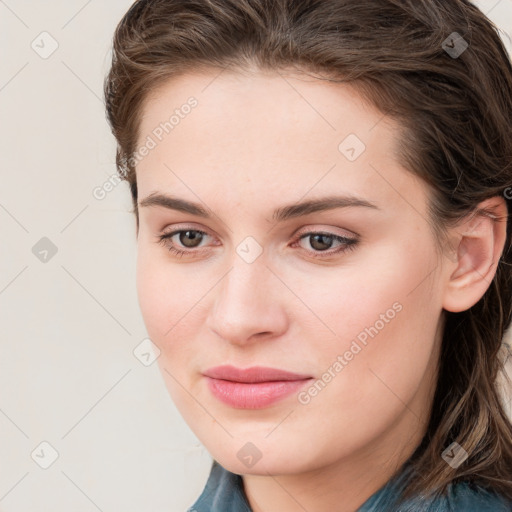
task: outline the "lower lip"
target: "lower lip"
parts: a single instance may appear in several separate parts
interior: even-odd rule
[[[224,403],[236,408],[249,409],[258,409],[266,407],[276,402],[297,391],[312,379],[309,378],[301,380],[285,381],[274,381],[254,383],[245,383],[222,380],[206,377],[208,384],[210,390],[214,396]]]

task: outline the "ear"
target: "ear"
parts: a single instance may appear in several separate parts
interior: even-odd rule
[[[492,282],[506,241],[506,231],[508,211],[506,203],[503,197],[497,196],[487,199],[479,204],[476,212],[471,214],[455,227],[450,230],[450,237],[457,255],[449,267],[449,276],[446,284],[443,301],[443,309],[452,312],[461,312],[470,308],[480,300]]]

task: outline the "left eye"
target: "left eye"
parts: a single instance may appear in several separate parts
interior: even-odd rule
[[[322,253],[326,253],[326,256],[340,253],[350,249],[354,248],[358,241],[356,238],[351,238],[324,232],[309,232],[300,236],[297,243],[303,247],[301,243],[304,240],[309,239],[309,245],[313,250],[313,255],[317,257],[322,257]],[[334,242],[338,242],[338,247],[330,251],[331,248]],[[306,248],[307,251],[311,250]]]

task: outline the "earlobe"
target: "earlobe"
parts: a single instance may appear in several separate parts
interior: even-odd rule
[[[475,305],[485,293],[493,280],[499,260],[502,254],[506,239],[507,213],[507,206],[503,197],[497,196],[486,200],[478,205],[478,211],[468,216],[468,218],[453,228],[452,239],[457,242],[455,268],[451,265],[444,296],[443,307],[446,311],[457,312],[465,311]]]

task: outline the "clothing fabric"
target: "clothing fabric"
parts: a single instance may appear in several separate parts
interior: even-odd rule
[[[406,463],[399,475],[392,479],[373,495],[360,507],[354,512],[512,512],[512,502],[497,494],[476,486],[468,482],[461,482],[449,485],[446,495],[432,498],[416,497],[409,500],[397,508],[394,504],[402,489],[410,470]],[[229,472],[214,460],[208,480],[202,493],[194,504],[186,512],[252,512],[243,488],[243,481],[240,475]]]

